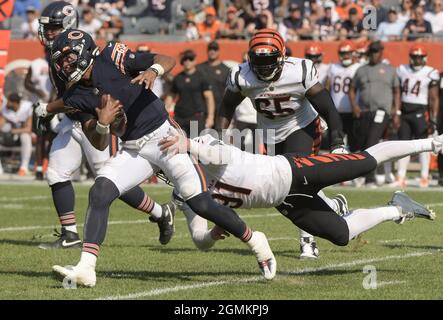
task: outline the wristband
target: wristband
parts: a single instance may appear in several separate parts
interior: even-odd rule
[[[395,114],[397,115],[401,115],[403,113],[399,110],[397,110]]]
[[[157,76],[162,76],[164,73],[164,68],[159,64],[154,64],[148,68],[154,70],[157,74]]]
[[[97,120],[96,127],[96,131],[101,135],[105,135],[110,133],[110,125],[103,125],[98,121]]]

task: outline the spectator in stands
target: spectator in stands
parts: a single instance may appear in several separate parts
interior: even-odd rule
[[[124,5],[124,1],[120,0],[113,0],[109,1],[99,0],[90,0],[88,4],[95,9],[96,14],[102,23],[102,26],[98,34],[99,38],[104,39],[108,41],[116,40],[123,31],[123,21],[121,20],[121,16]]]
[[[325,4],[324,12],[324,16],[321,18],[317,20],[314,26],[314,32],[320,40],[324,40],[329,41],[335,40],[336,37],[335,32],[335,25],[333,21],[332,11],[333,7],[329,4]]]
[[[376,13],[377,29],[380,24],[380,23],[384,22],[388,20],[388,13],[386,9],[382,5],[382,1],[380,0],[371,0],[371,4],[376,8]]]
[[[156,0],[149,0],[147,10],[145,15],[148,16],[155,17],[159,19],[160,29],[160,33],[163,34],[168,33],[169,27],[170,22],[171,24],[172,12],[172,4],[173,0],[164,0],[160,1]]]
[[[354,119],[354,130],[356,141],[356,146],[363,150],[368,148],[379,142],[388,126],[391,117],[396,118],[397,126],[399,120],[396,111],[400,109],[400,85],[395,68],[388,64],[383,62],[383,53],[384,47],[381,41],[374,41],[369,46],[369,63],[360,67],[356,72],[350,86],[349,93],[349,98]],[[366,184],[374,185],[375,181],[375,171],[366,176]]]
[[[236,14],[239,12],[235,6],[231,6],[227,8],[227,15],[226,22],[221,26],[220,33],[220,38],[237,39],[241,39],[245,38],[245,23],[244,19]]]
[[[86,7],[83,11],[82,13],[81,20],[79,24],[79,29],[84,31],[90,34],[93,39],[95,40],[98,34],[98,33],[102,26],[102,22],[99,19],[95,18],[95,12],[93,8],[91,7]]]
[[[401,3],[401,9],[398,16],[399,20],[405,24],[411,19],[413,12],[413,0],[402,0]]]
[[[303,18],[300,7],[296,5],[292,5],[289,9],[289,15],[279,24],[278,31],[286,41],[293,40],[297,40],[304,37],[304,36],[308,37],[310,35],[311,31],[308,19]]]
[[[247,28],[247,33],[251,35],[253,34],[258,30],[266,28],[269,29],[277,29],[277,25],[274,22],[272,13],[269,10],[265,10],[258,14],[255,22],[248,25]]]
[[[215,112],[214,97],[209,84],[205,77],[196,67],[196,53],[192,50],[186,50],[180,56],[180,63],[183,67],[183,71],[174,78],[171,91],[165,98],[165,104],[168,110],[172,110],[174,100],[177,99],[174,109],[174,118],[188,136],[192,138],[197,136],[204,128],[212,128],[214,124],[213,120]],[[191,127],[194,128],[191,133]]]
[[[215,114],[214,123],[217,123],[216,118],[218,116],[218,112],[224,93],[226,87],[226,83],[229,73],[230,68],[223,63],[220,58],[220,48],[218,42],[214,41],[208,44],[207,49],[208,60],[198,65],[197,64],[197,69],[202,72],[205,78],[210,83],[211,89],[213,93],[215,106]]]
[[[402,34],[405,24],[398,19],[397,9],[395,7],[391,7],[388,12],[388,21],[380,23],[377,30],[376,34],[378,39],[382,41],[394,41],[401,40]]]
[[[202,22],[197,24],[197,28],[201,38],[207,41],[214,40],[219,34],[221,23],[218,19],[216,15],[216,11],[214,7],[208,7],[204,10],[205,14],[205,20]]]
[[[15,0],[14,4],[13,15],[14,16],[19,16],[23,18],[26,18],[27,12],[27,8],[32,7],[36,10],[40,10],[41,6],[40,1],[38,0]]]
[[[186,23],[185,29],[186,39],[189,41],[198,40],[200,36],[195,22],[192,20],[187,20]]]
[[[39,24],[37,16],[37,12],[35,8],[33,7],[28,7],[26,10],[26,21],[22,23],[21,27],[21,31],[23,34],[23,38],[26,39],[37,39],[38,35],[38,30]]]
[[[339,26],[339,36],[340,40],[351,39],[355,40],[359,40],[363,39],[367,37],[367,30],[363,26],[361,19],[359,18],[357,9],[352,6],[349,10],[349,18],[341,24]]]
[[[347,20],[349,15],[349,10],[353,7],[356,11],[357,16],[360,21],[363,17],[363,10],[361,6],[355,3],[351,0],[337,0],[337,5],[335,9],[338,15],[340,20],[343,22]]]
[[[425,13],[424,18],[430,22],[432,27],[432,30],[434,34],[443,31],[443,0],[434,0],[432,4],[433,11]]]
[[[432,33],[433,31],[430,22],[424,19],[424,11],[423,7],[419,6],[414,9],[414,18],[409,20],[406,25],[403,31],[403,40],[411,41],[422,40],[428,40],[432,38]]]
[[[10,93],[4,103],[2,110],[2,117],[0,117],[0,129],[2,136],[3,143],[12,144],[8,146],[21,145],[21,164],[18,173],[20,176],[24,176],[28,173],[28,169],[32,151],[32,116],[33,112],[32,103],[23,99],[18,93]]]

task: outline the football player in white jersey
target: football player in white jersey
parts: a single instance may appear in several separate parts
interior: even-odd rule
[[[95,148],[88,140],[83,131],[80,121],[88,117],[80,112],[63,116],[56,129],[57,134],[52,143],[49,155],[49,163],[46,177],[50,187],[54,204],[61,226],[61,233],[57,234],[58,238],[53,242],[40,244],[38,248],[45,249],[72,248],[81,247],[81,241],[77,231],[75,207],[75,195],[71,180],[73,174],[81,165],[83,152],[94,174],[98,171],[111,156],[116,153],[118,144],[117,137],[113,136],[110,146],[101,151]],[[78,15],[73,6],[65,1],[56,1],[51,3],[43,9],[39,22],[39,38],[46,51],[47,60],[49,60],[52,45],[56,37],[65,30],[78,25]],[[174,231],[174,226],[168,222],[174,219],[175,207],[171,204],[159,205],[154,201],[139,187],[135,187],[128,193],[119,198],[132,207],[148,214],[151,221],[158,224],[160,231],[159,241],[164,244],[170,241]],[[56,98],[61,98],[66,90],[66,86],[56,74],[54,64],[50,64],[49,72]],[[35,110],[37,116],[47,119],[46,104],[42,102]],[[117,54],[116,59],[121,58]]]
[[[304,156],[317,153],[321,142],[320,114],[328,123],[331,145],[331,149],[343,150],[342,126],[340,117],[328,92],[319,82],[318,77],[319,73],[312,60],[290,57],[286,57],[284,42],[280,34],[274,30],[268,29],[263,29],[256,32],[249,42],[248,61],[232,69],[228,78],[227,86],[220,110],[220,121],[219,128],[227,129],[236,108],[246,96],[251,99],[257,111],[257,128],[263,130],[263,137],[268,154],[274,149],[276,154],[281,154],[292,152]],[[318,250],[312,236],[301,231],[300,238],[301,258],[318,258]]]
[[[436,217],[432,211],[413,201],[404,192],[396,192],[386,207],[353,210],[342,216],[336,213],[331,202],[319,191],[324,187],[361,176],[374,169],[379,164],[413,154],[432,151],[438,153],[443,147],[443,135],[433,138],[404,141],[389,141],[378,144],[362,152],[349,154],[324,154],[320,156],[301,157],[292,153],[274,156],[247,153],[234,146],[225,144],[209,135],[189,139],[172,132],[171,135],[160,141],[161,149],[170,156],[180,153],[190,152],[205,168],[212,196],[217,201],[226,206],[245,209],[274,207],[297,226],[315,235],[326,239],[337,245],[344,246],[358,235],[385,221],[393,221],[400,223],[415,216],[432,220]],[[208,231],[206,220],[194,214],[188,206],[180,205],[187,219],[189,229],[194,242],[199,249],[209,249],[218,239],[223,239],[226,234],[218,226]]]
[[[313,61],[314,65],[317,70],[319,75],[318,74],[319,81],[322,85],[326,85],[326,80],[330,65],[322,62],[323,60],[323,53],[321,47],[317,44],[311,44],[305,47],[305,59],[309,59],[309,60]]]
[[[340,115],[343,125],[343,130],[347,137],[347,144],[352,152],[358,151],[358,146],[356,146],[353,137],[353,116],[348,94],[351,81],[356,71],[361,65],[361,64],[355,61],[355,44],[351,41],[344,41],[339,44],[338,50],[338,54],[340,62],[331,65],[328,71],[325,87],[330,91],[331,96]]]
[[[401,98],[400,127],[398,133],[400,140],[407,140],[413,138],[424,138],[433,132],[439,110],[439,71],[430,66],[426,65],[427,55],[426,49],[420,44],[412,46],[409,52],[410,59],[410,63],[402,65],[397,68],[397,73],[401,83]],[[430,153],[423,153],[419,156],[421,167],[420,187],[428,187],[429,183],[429,176]],[[397,181],[395,182],[401,187],[406,187],[406,177],[407,167],[411,157],[407,157],[398,161]]]

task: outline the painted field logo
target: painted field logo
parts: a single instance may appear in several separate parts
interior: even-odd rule
[[[376,267],[372,265],[365,265],[363,269],[363,273],[368,273],[368,275],[364,277],[362,284],[364,289],[368,290],[371,289],[377,289],[377,274]]]

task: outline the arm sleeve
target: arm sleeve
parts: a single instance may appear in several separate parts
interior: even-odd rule
[[[96,118],[91,114],[79,111],[80,112],[68,113],[65,115],[70,119],[74,121],[79,121],[82,125],[91,119],[92,119]]]
[[[221,141],[212,138],[206,139],[207,135],[202,137],[198,137],[190,140],[190,148],[189,152],[204,164],[208,164],[220,166],[228,165],[231,157],[232,146],[226,145]]]
[[[79,111],[79,112],[83,112],[89,114],[94,117],[97,117],[96,110],[94,109],[100,105],[100,97],[93,93],[92,89],[83,89],[75,86],[66,91],[63,97],[63,101],[65,105],[73,108]]]
[[[133,74],[137,74],[142,71],[144,71],[154,64],[154,60],[155,54],[149,53],[135,53],[129,50],[128,50],[125,57],[124,63],[125,71],[132,75]]]

